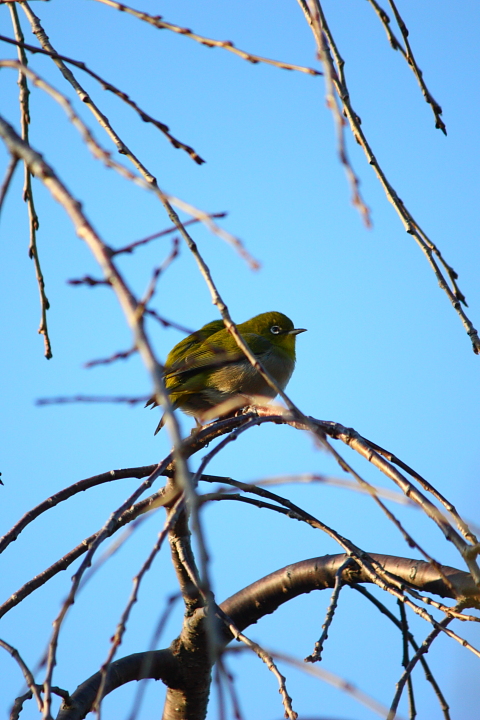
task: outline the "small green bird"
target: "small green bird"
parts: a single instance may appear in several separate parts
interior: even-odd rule
[[[168,354],[165,364],[165,384],[173,407],[197,418],[221,416],[248,405],[269,402],[276,394],[241,351],[221,319],[209,323],[177,344]],[[288,317],[278,312],[265,312],[237,326],[239,332],[255,355],[283,391],[294,371],[296,336],[306,329],[296,328]],[[155,434],[160,430],[164,423],[164,415],[158,425]],[[146,405],[157,406],[153,397]],[[211,412],[218,406],[219,413]]]

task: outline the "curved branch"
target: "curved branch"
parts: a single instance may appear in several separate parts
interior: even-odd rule
[[[173,686],[177,683],[178,665],[169,649],[136,653],[116,661],[110,665],[105,684],[104,694],[108,694],[124,684],[146,678],[161,680],[169,686]],[[79,720],[86,715],[93,704],[101,682],[101,672],[94,674],[78,687],[67,703],[63,702],[56,720]]]
[[[314,558],[289,565],[266,576],[236,593],[221,604],[222,610],[231,617],[239,629],[243,629],[256,622],[266,614],[271,614],[282,604],[302,594],[334,587],[337,572],[349,557],[345,553]],[[423,561],[387,555],[371,553],[370,557],[379,564],[389,573],[398,577],[402,582],[420,591],[464,601],[470,605],[480,607],[480,593],[470,574],[448,566],[442,566],[441,574],[428,563]],[[358,566],[344,570],[344,582],[349,583],[360,583],[371,582],[370,577]],[[448,584],[443,580],[442,575],[448,578]],[[453,594],[450,585],[456,590]]]
[[[203,697],[208,696],[210,676],[207,635],[205,625],[205,609],[201,608],[186,619],[181,634],[169,649],[131,655],[113,663],[108,673],[105,694],[128,682],[145,678],[162,679],[169,688],[163,719],[175,716],[179,720],[202,720],[205,710],[195,705],[202,689],[199,685],[199,667],[204,684]],[[349,557],[344,554],[313,558],[289,565],[268,575],[234,594],[220,605],[220,609],[239,630],[243,630],[266,615],[274,612],[280,605],[302,594],[334,587],[336,574]],[[455,589],[456,600],[460,597],[465,604],[480,607],[480,592],[469,574],[448,566],[443,566],[440,573],[424,561],[371,553],[372,558],[404,583],[420,591],[433,593],[445,597],[453,597],[451,586]],[[63,706],[57,720],[81,720],[90,710],[100,683],[100,672],[82,683],[71,697],[69,707]],[[371,582],[370,577],[357,565],[343,571],[344,582],[351,584]],[[219,628],[219,650],[225,647],[234,637],[223,623]],[[183,711],[174,713],[174,704]],[[448,577],[448,584],[442,577]]]

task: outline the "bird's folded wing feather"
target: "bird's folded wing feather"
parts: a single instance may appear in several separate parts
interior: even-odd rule
[[[165,376],[166,380],[183,375],[182,380],[195,374],[208,372],[220,367],[247,359],[236,343],[232,336],[225,337],[222,330],[222,345],[215,344],[215,335],[209,338],[201,345],[179,362],[166,369]],[[256,356],[260,356],[271,348],[268,340],[254,333],[246,333],[242,336]]]

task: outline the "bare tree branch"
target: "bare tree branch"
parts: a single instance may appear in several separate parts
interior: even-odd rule
[[[150,24],[159,29],[166,29],[190,38],[207,47],[219,47],[233,53],[242,58],[254,64],[261,63],[266,63],[284,69],[297,71],[311,75],[317,76],[323,74],[317,70],[302,66],[294,65],[280,61],[273,60],[249,53],[236,48],[231,41],[222,41],[216,40],[199,35],[186,28],[182,27],[163,21],[160,16],[153,16],[141,11],[135,10],[121,3],[116,2],[113,0],[96,0],[99,2],[131,15]]]

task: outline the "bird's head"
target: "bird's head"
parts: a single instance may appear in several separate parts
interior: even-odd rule
[[[239,327],[240,332],[245,333],[255,333],[270,341],[273,345],[281,348],[294,357],[295,353],[295,341],[298,334],[307,331],[303,328],[295,328],[293,323],[287,316],[282,313],[273,311],[260,314],[243,323]]]

